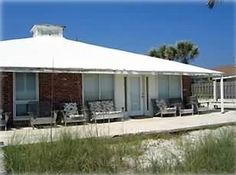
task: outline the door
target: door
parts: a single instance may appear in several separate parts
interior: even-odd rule
[[[142,93],[142,87],[141,76],[132,76],[128,78],[128,98],[129,96],[128,111],[129,115],[143,115],[143,108]]]

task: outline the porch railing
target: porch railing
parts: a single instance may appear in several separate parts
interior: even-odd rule
[[[213,99],[214,97],[214,91],[213,82],[205,83],[195,83],[191,85],[192,96],[193,95],[194,95],[198,97],[200,99]],[[224,98],[227,99],[236,99],[236,80],[234,81],[225,81],[224,84]],[[220,97],[220,82],[216,82],[216,99],[219,99]]]

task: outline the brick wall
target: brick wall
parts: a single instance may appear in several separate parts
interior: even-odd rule
[[[13,113],[13,73],[3,73],[2,76],[3,74],[2,83],[2,100],[3,100],[2,102],[4,111]]]
[[[183,99],[187,99],[185,98],[191,96],[191,77],[189,76],[182,76],[182,80],[183,94]]]
[[[82,75],[80,74],[56,73],[53,74],[49,73],[40,73],[39,76],[39,100],[42,101],[48,101],[52,102],[57,105],[63,102],[77,102],[81,103],[82,101]]]
[[[1,77],[2,77],[1,83],[2,87],[2,91],[1,98],[2,96],[1,102],[3,109],[5,112],[9,112],[11,113],[10,116],[10,121],[12,121],[13,107],[13,73],[2,73]]]

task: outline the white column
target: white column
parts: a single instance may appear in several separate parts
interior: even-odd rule
[[[213,101],[215,102],[217,100],[216,97],[217,99],[216,94],[216,80],[213,80]]]
[[[223,76],[221,76],[220,83],[220,90],[221,104],[221,113],[224,113],[224,91],[223,80]]]
[[[0,72],[0,120],[2,120],[3,107],[2,109],[3,99],[2,99],[2,73]],[[0,148],[0,149],[2,149]],[[0,168],[2,168],[0,167]],[[1,151],[1,150],[0,151]],[[0,171],[1,171],[1,170]],[[1,173],[1,172],[0,172]]]
[[[2,95],[2,73],[0,71],[0,109],[2,109],[3,102]]]

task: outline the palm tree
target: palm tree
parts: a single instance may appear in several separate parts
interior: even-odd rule
[[[208,0],[208,3],[207,4],[209,9],[211,9],[215,6],[215,2],[217,1],[214,0]]]
[[[181,42],[177,42],[174,46],[170,45],[164,45],[160,46],[160,48],[153,49],[149,51],[148,55],[154,57],[160,58],[177,61],[187,64],[199,55],[199,51],[198,47],[193,44],[192,42],[186,41],[179,41]]]
[[[149,51],[148,55],[154,57],[161,58],[165,59],[166,58],[165,55],[165,51],[167,46],[166,45],[162,45],[158,48],[160,49],[153,49]]]
[[[176,48],[173,46],[169,46],[167,47],[166,48],[164,54],[165,54],[165,58],[169,60],[175,60],[177,56],[178,52]]]
[[[199,55],[199,50],[197,46],[196,46],[192,43],[188,41],[181,41],[176,43],[177,54],[176,61],[177,61],[187,64]]]

